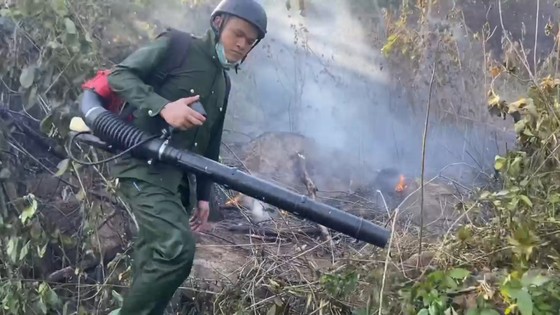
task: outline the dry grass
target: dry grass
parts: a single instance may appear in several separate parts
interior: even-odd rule
[[[221,222],[211,234],[204,237],[199,248],[199,254],[206,259],[209,252],[221,251],[224,256],[244,257],[241,261],[224,260],[224,265],[216,263],[213,270],[205,269],[199,273],[195,272],[189,286],[198,288],[199,294],[183,291],[198,302],[199,311],[210,311],[214,314],[264,314],[275,308],[275,314],[347,314],[360,309],[369,309],[370,314],[381,312],[382,307],[387,310],[397,310],[399,306],[396,289],[418,279],[426,272],[433,269],[439,256],[445,256],[443,246],[432,237],[440,231],[427,228],[423,254],[418,255],[418,225],[414,223],[408,210],[386,209],[381,211],[377,210],[376,221],[392,230],[390,242],[386,249],[379,249],[367,244],[357,243],[336,233],[332,234],[335,241],[334,248],[330,246],[328,240],[322,241],[318,230],[314,237],[299,234],[296,230],[301,229],[301,223],[290,215],[281,215],[272,222],[260,227],[254,226],[252,233],[239,234],[226,231],[229,223]],[[406,204],[419,190],[413,190],[401,200],[401,206]],[[267,230],[266,225],[276,232],[277,236],[265,236],[263,231]],[[457,226],[450,225],[444,238],[451,237]],[[442,213],[449,211],[447,206],[436,211]],[[426,182],[432,183],[440,178],[432,178]],[[208,306],[208,297],[213,302]],[[451,216],[455,214],[448,213],[444,216]],[[347,200],[355,204],[356,200]],[[225,240],[232,242],[225,245]]]

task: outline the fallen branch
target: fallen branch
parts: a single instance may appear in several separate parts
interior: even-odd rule
[[[289,228],[284,229],[261,227],[257,227],[253,225],[245,225],[232,225],[223,227],[227,230],[231,232],[238,233],[255,234],[263,236],[288,238],[289,234],[298,234],[312,237],[314,236],[321,235],[322,231],[320,229],[313,227],[303,227],[291,229]]]
[[[16,118],[13,111],[9,110],[5,105],[0,105],[0,118],[10,121],[23,133],[27,136],[42,149],[50,153],[60,161],[66,158],[66,154],[57,150],[57,146],[55,142],[51,139],[43,135],[35,130],[40,128],[37,125],[34,130],[30,125],[35,124],[26,117],[16,112],[15,113],[19,115],[20,118]],[[25,119],[25,122],[20,120]]]
[[[100,279],[91,276],[87,273],[83,273],[84,269],[76,268],[69,266],[55,271],[48,275],[45,280],[50,283],[70,283],[72,280],[79,281],[86,284],[94,284],[99,283]],[[75,272],[80,271],[81,269],[82,273],[78,274]],[[94,265],[90,268],[96,267],[98,265]],[[76,279],[81,278],[81,281]]]
[[[69,279],[75,276],[75,270],[73,267],[69,266],[53,272],[47,276],[46,280],[49,282],[53,282],[60,283],[65,282]]]

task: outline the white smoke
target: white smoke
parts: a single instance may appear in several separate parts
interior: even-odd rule
[[[341,149],[349,155],[344,157],[327,156],[323,159],[334,167],[345,160],[375,168],[395,167],[411,175],[420,175],[422,139],[427,91],[421,91],[422,98],[408,99],[404,97],[379,50],[372,42],[372,38],[384,35],[382,25],[367,30],[353,13],[350,0],[306,1],[308,7],[303,17],[298,14],[296,1],[292,1],[292,10],[287,10],[285,1],[262,0],[269,17],[268,36],[248,57],[239,74],[232,74],[233,87],[226,128],[236,132],[226,134],[226,141],[237,140],[239,134],[255,136],[268,131],[290,131],[310,137],[327,147]],[[498,149],[483,129],[471,126],[444,125],[432,120],[428,137],[426,162],[429,173],[435,173],[450,164],[464,162],[489,168]],[[167,23],[199,33],[208,27],[210,9],[205,12],[188,12],[184,21],[176,22],[166,14]],[[379,12],[372,12],[374,18]]]

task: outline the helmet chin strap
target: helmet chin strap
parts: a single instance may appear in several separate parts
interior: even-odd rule
[[[257,39],[253,45],[252,45],[250,49],[247,53],[242,59],[239,63],[240,64],[242,64],[245,60],[248,55],[253,49],[254,48],[258,45],[261,40],[260,38],[258,39]]]

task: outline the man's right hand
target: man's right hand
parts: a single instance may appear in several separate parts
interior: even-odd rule
[[[180,99],[176,101],[167,104],[160,110],[160,115],[170,126],[181,130],[185,130],[191,128],[195,126],[201,126],[205,122],[206,118],[202,115],[190,107],[193,103],[199,100],[199,95]]]

